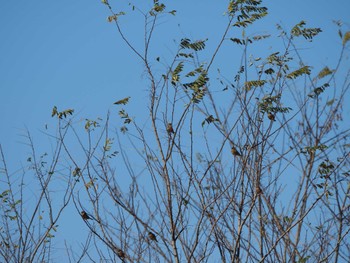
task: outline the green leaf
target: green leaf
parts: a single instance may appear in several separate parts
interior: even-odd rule
[[[201,124],[203,128],[206,122],[207,123],[209,124],[215,121],[219,122],[219,119],[215,118],[211,115],[210,115],[206,118],[205,119]]]
[[[128,124],[132,122],[132,120],[129,116],[125,111],[124,109],[123,109],[119,111],[119,115],[123,120],[124,118],[124,124]]]
[[[199,51],[204,49],[205,47],[205,42],[208,40],[199,40],[192,43],[190,39],[186,38],[182,39],[181,38],[180,46],[181,48],[186,49],[192,49],[196,51]]]
[[[3,198],[8,196],[10,192],[10,190],[6,190],[4,191],[0,194],[0,198]]]
[[[343,46],[345,46],[345,45],[350,39],[350,31],[349,31],[345,33],[343,39]]]
[[[252,80],[254,81],[249,81],[245,82],[245,86],[244,84],[246,90],[248,91],[252,89],[254,87],[261,87],[268,81],[264,80]]]
[[[151,16],[155,16],[157,13],[161,13],[165,10],[166,6],[162,3],[160,5],[158,1],[155,1],[155,3],[153,7],[150,12],[149,12]]]
[[[179,62],[179,63],[175,69],[174,68],[173,74],[176,75],[177,75],[182,72],[183,68],[183,62]]]
[[[317,97],[322,93],[323,93],[326,88],[329,87],[329,84],[327,83],[323,84],[322,86],[318,87],[315,88],[315,89],[307,96],[311,98],[315,98]]]
[[[100,127],[99,123],[98,121],[86,119],[85,128],[86,131],[90,131],[90,128],[93,127],[93,128]],[[99,117],[98,120],[101,120]]]
[[[112,147],[113,143],[113,139],[109,138],[107,138],[105,142],[104,148],[103,146],[104,151],[110,151]]]
[[[197,68],[195,71],[199,73],[199,74],[196,80],[192,82],[184,84],[183,85],[186,89],[190,89],[193,91],[192,96],[192,100],[194,103],[198,103],[203,100],[204,97],[207,89],[206,88],[205,86],[209,79],[207,76],[207,72],[202,67]]]
[[[179,63],[171,74],[171,81],[172,85],[176,86],[177,83],[180,79],[180,75],[178,75],[182,72],[183,68],[183,62],[179,62]]]
[[[193,58],[194,57],[192,53],[180,53],[177,55],[183,57],[188,58]]]
[[[305,256],[307,257],[300,258],[297,263],[306,263],[310,258],[310,256]]]
[[[52,111],[52,116],[53,118],[56,114],[58,118],[61,119],[64,117],[65,119],[67,116],[68,115],[73,115],[74,109],[69,109],[59,112],[58,111],[56,106],[55,105]]]
[[[207,72],[205,71],[203,71],[194,82],[184,84],[185,89],[186,88],[189,88],[194,91],[196,92],[197,91],[205,85],[209,79],[207,76]]]
[[[306,39],[308,40],[312,40],[314,36],[318,35],[318,34],[323,31],[319,28],[304,28],[304,27],[306,24],[306,22],[302,20],[301,22],[300,22],[292,28],[291,33],[294,36],[299,37],[297,36],[302,36]]]
[[[332,100],[327,101],[326,105],[329,106],[330,106],[337,100],[333,99],[330,99]]]
[[[323,68],[319,73],[317,77],[320,79],[324,78],[324,77],[329,75],[333,73],[334,71],[335,70],[330,70],[327,66]]]
[[[231,38],[229,39],[237,44],[241,45],[245,45],[246,41],[245,43],[245,40],[236,38]]]
[[[254,36],[253,39],[254,40],[256,41],[265,39],[270,37],[270,35],[256,35],[258,36]]]
[[[128,130],[128,128],[126,126],[122,126],[120,129],[120,130],[124,135]]]
[[[309,75],[311,74],[310,67],[308,66],[303,66],[303,67],[288,74],[286,77],[290,79],[295,79],[300,76],[305,74]]]
[[[306,23],[306,22],[302,20],[302,21],[298,23],[298,24],[293,27],[291,31],[292,35],[296,36],[300,36],[302,34],[301,29]]]
[[[52,114],[51,117],[55,116],[58,112],[57,113],[57,108],[55,105],[52,110]]]
[[[232,26],[239,27],[244,27],[244,28],[251,24],[257,20],[258,20],[264,17],[268,14],[267,12],[255,13],[248,16],[242,11],[242,15],[238,16],[238,21]],[[247,19],[242,20],[240,19],[245,18]]]
[[[118,21],[116,20],[120,17],[119,16],[125,15],[125,14],[124,12],[120,12],[117,14],[115,14],[107,17],[107,21],[109,22]]]
[[[129,101],[130,97],[125,97],[127,98],[124,98],[113,103],[113,104],[120,105],[121,104],[126,105]]]
[[[228,12],[231,16],[232,15],[236,12],[237,12],[238,8],[238,5],[236,1],[230,1],[229,5],[228,6]]]
[[[269,75],[274,73],[275,72],[274,69],[270,68],[269,68],[265,70],[264,73]]]

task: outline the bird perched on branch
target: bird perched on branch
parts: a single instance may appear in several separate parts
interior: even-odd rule
[[[151,232],[150,233],[149,231],[148,236],[150,240],[158,242],[155,234]]]
[[[275,121],[275,115],[271,113],[268,113],[267,117],[268,115],[268,117],[271,121]]]
[[[125,258],[125,254],[123,250],[119,249],[116,249],[116,252],[119,258],[124,259]]]
[[[241,156],[240,152],[235,148],[236,147],[232,145],[231,150],[232,155],[237,156]]]
[[[81,211],[80,214],[84,221],[85,220],[91,219],[91,218],[85,211]]]
[[[259,185],[256,185],[256,194],[258,195],[262,194],[262,190]]]
[[[174,132],[173,128],[172,123],[168,123],[166,129],[166,130],[168,133],[169,134],[174,133]]]

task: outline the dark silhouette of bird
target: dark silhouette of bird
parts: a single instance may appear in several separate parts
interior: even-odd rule
[[[158,242],[155,234],[151,232],[150,233],[149,231],[148,236],[150,240]]]
[[[91,219],[91,218],[85,211],[81,211],[80,214],[84,221],[85,220]]]
[[[268,117],[271,121],[275,121],[275,115],[271,113],[268,113],[267,117],[268,115]]]
[[[233,146],[232,145],[231,150],[232,155],[237,156],[241,156],[240,152]]]
[[[173,128],[172,123],[168,123],[166,129],[166,130],[168,133],[169,134],[174,133],[174,129]]]
[[[262,190],[258,184],[256,187],[256,194],[258,195],[262,194]]]
[[[125,254],[123,250],[119,249],[116,249],[117,254],[119,258],[124,259],[125,258]]]

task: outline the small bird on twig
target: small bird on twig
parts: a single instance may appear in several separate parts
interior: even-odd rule
[[[148,236],[150,240],[158,242],[155,234],[151,232],[150,233],[149,231]]]
[[[91,219],[91,218],[85,211],[81,211],[80,214],[84,221],[85,220]]]
[[[268,116],[268,119],[272,120],[270,121],[275,121],[275,115],[271,113],[268,113],[267,118]]]
[[[116,249],[116,252],[119,258],[124,259],[125,258],[125,254],[123,250],[119,249]]]
[[[168,133],[169,134],[174,133],[174,129],[173,128],[172,123],[168,123],[166,129],[166,130]]]
[[[237,156],[241,156],[240,152],[235,148],[236,147],[232,145],[231,150],[232,155]]]
[[[259,185],[256,185],[256,194],[258,195],[262,194],[262,190]]]

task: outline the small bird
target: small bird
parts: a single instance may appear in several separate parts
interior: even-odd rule
[[[174,132],[173,128],[172,123],[168,123],[166,129],[166,130],[168,133],[169,134],[174,133]]]
[[[149,239],[154,241],[158,242],[156,237],[154,233],[150,232],[148,234]]]
[[[80,214],[84,221],[85,220],[91,219],[91,218],[85,211],[81,211]]]
[[[258,195],[262,194],[262,190],[259,185],[256,185],[256,194]]]
[[[232,155],[237,156],[241,156],[240,152],[233,146],[232,145],[231,151]]]
[[[124,259],[125,258],[125,254],[123,250],[119,249],[116,249],[117,254],[119,258]]]
[[[208,211],[205,211],[208,218],[209,218],[213,219],[214,217],[212,213]]]
[[[275,115],[271,113],[268,113],[267,117],[268,115],[268,119],[272,120],[270,121],[275,121]]]

